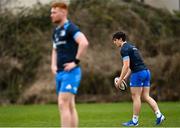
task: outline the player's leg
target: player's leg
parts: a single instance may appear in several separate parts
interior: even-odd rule
[[[81,74],[81,69],[81,68],[79,67],[75,68],[75,69],[71,71],[71,76],[70,74],[71,80],[72,89],[71,92],[73,96],[72,96],[70,105],[71,115],[71,126],[74,127],[78,127],[79,119],[78,120],[78,115],[75,104],[75,97],[78,92],[79,84],[80,86]]]
[[[155,112],[159,110],[158,106],[156,102],[153,98],[151,98],[149,94],[150,92],[150,80],[151,76],[150,75],[150,71],[148,70],[147,69],[144,73],[145,78],[144,76],[143,86],[142,97],[150,106],[153,110]]]
[[[77,94],[79,85],[80,85],[81,75],[81,71],[80,67],[77,67],[68,72],[65,72],[62,79],[61,88],[61,92],[66,93],[68,93],[68,96],[65,96],[69,98],[68,99],[67,105],[65,101],[65,103],[66,105],[62,105],[62,107],[64,106],[68,107],[63,109],[69,110],[64,112],[68,112],[70,115],[69,119],[70,121],[70,126],[73,127],[77,127],[78,125],[78,116],[75,105],[75,95]],[[69,123],[68,124],[69,126]]]
[[[157,118],[156,120],[156,124],[158,125],[162,123],[165,118],[163,114],[162,116],[162,113],[161,113],[157,103],[153,98],[149,96],[150,88],[151,87],[144,87],[143,89],[142,96],[144,100],[148,103],[154,112]]]
[[[64,127],[71,127],[71,116],[70,105],[72,94],[68,93],[59,93],[58,98],[58,103],[59,109],[61,120],[61,126]]]
[[[63,109],[64,111],[63,107],[66,106],[64,104],[66,100],[65,98],[67,98],[59,93],[61,93],[62,84],[61,86],[62,81],[62,77],[64,73],[62,72],[58,72],[56,75],[56,93],[58,97],[57,102],[58,100],[58,107],[60,118],[61,126],[65,126],[67,124],[63,122],[65,121],[62,120],[66,120],[64,118]],[[69,121],[67,120],[67,122],[71,122]],[[70,119],[67,117],[66,117],[66,118]],[[65,114],[68,115],[70,114]]]
[[[133,115],[137,115],[138,116],[140,112],[141,108],[141,97],[142,87],[132,87],[130,88],[133,102]]]
[[[64,127],[70,127],[71,125],[71,119],[70,104],[72,98],[71,97],[71,93],[69,93],[67,89],[66,90],[68,84],[65,83],[66,80],[65,80],[68,75],[66,72],[62,71],[62,72],[57,73],[56,78],[56,92],[58,96],[58,106],[60,118],[61,126]]]
[[[144,87],[142,92],[142,96],[143,100],[147,102],[150,106],[154,112],[159,111],[159,109],[157,104],[155,100],[151,97],[150,97],[149,93],[150,91],[150,87]]]
[[[61,126],[64,127],[78,127],[78,116],[75,105],[75,95],[71,93],[61,93],[59,96],[59,103],[58,101],[59,105],[61,118]]]
[[[138,122],[138,118],[140,113],[141,107],[141,99],[142,87],[132,87],[130,88],[133,102],[133,119],[132,117],[133,122],[137,123]]]
[[[74,128],[78,127],[79,119],[78,120],[78,115],[75,104],[75,95],[73,95],[71,99],[70,107],[71,117],[71,127],[75,127]]]
[[[138,120],[141,108],[141,94],[142,92],[141,81],[139,81],[139,77],[138,73],[132,73],[130,79],[130,89],[132,97],[133,103],[133,115],[132,120],[128,121],[130,122],[123,123],[123,126],[137,126],[138,124]]]
[[[130,87],[132,97],[133,103],[133,115],[132,120],[128,121],[130,122],[123,123],[123,126],[138,126],[138,120],[141,108],[141,97],[142,87]]]
[[[150,71],[148,70],[147,69],[144,76],[146,76],[145,80],[143,82],[144,87],[143,88],[142,94],[142,98],[147,102],[154,112],[157,118],[156,123],[157,125],[162,123],[162,122],[165,118],[161,113],[158,106],[157,102],[151,97],[150,97],[149,93],[150,95]]]

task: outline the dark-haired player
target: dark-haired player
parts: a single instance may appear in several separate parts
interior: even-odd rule
[[[139,53],[139,50],[132,44],[126,41],[126,37],[125,33],[121,32],[118,32],[113,35],[113,42],[119,49],[120,47],[120,51],[123,61],[123,65],[122,70],[120,75],[119,80],[116,85],[117,88],[121,83],[123,79],[127,80],[130,75],[130,89],[132,97],[133,103],[133,115],[132,120],[129,121],[125,123],[123,123],[123,126],[138,126],[138,120],[141,108],[141,97],[148,103],[153,110],[157,118],[156,121],[156,125],[158,125],[162,123],[165,118],[164,115],[162,115],[156,102],[149,94],[150,90],[150,72],[149,70],[144,63]]]

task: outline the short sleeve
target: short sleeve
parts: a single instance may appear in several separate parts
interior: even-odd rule
[[[128,50],[127,48],[122,48],[121,50],[121,54],[123,61],[129,59],[129,55]]]
[[[72,24],[71,25],[69,29],[69,31],[74,40],[76,40],[76,38],[77,38],[79,34],[81,34],[80,30],[76,25]]]
[[[53,42],[53,48],[56,49],[57,47],[54,41]]]

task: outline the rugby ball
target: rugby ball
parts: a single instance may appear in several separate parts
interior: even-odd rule
[[[122,83],[118,86],[119,90],[125,91],[127,88],[127,84],[124,79],[123,81],[122,79]],[[119,79],[119,77],[116,77],[114,80],[114,84],[116,85]]]

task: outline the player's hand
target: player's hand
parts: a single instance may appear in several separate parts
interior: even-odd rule
[[[57,66],[53,65],[52,64],[51,69],[52,72],[55,76],[57,73]]]
[[[118,79],[117,83],[115,85],[118,90],[119,88],[120,84],[121,86],[122,80]]]
[[[118,89],[118,85],[119,77],[116,77],[114,80],[114,84],[117,89]]]
[[[65,71],[69,71],[77,66],[74,62],[72,62],[64,64],[64,69]]]
[[[124,77],[123,79],[126,83],[128,81],[128,77]]]

